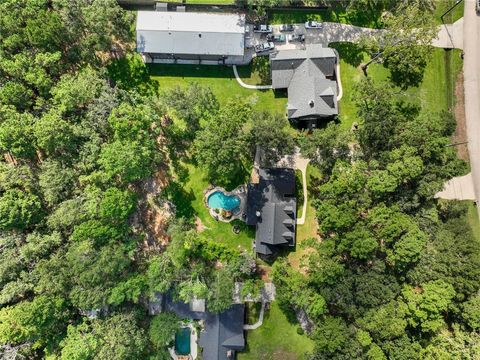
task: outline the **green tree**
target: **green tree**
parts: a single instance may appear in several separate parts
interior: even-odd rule
[[[43,214],[41,202],[36,195],[16,189],[11,189],[2,194],[0,198],[0,230],[25,229],[31,226],[41,220]]]
[[[228,102],[221,110],[208,118],[204,127],[199,130],[194,142],[195,159],[206,169],[209,179],[223,183],[229,183],[244,172],[244,164],[246,160],[248,145],[249,131],[248,127],[252,120],[253,113],[251,105],[237,100]]]
[[[120,281],[130,262],[123,246],[115,244],[110,244],[97,249],[88,240],[83,242],[71,244],[66,255],[66,261],[65,266],[70,275],[69,281],[71,284],[69,296],[73,304],[77,307],[85,310],[98,309],[106,304],[112,290],[115,286]]]
[[[324,318],[324,319],[315,330],[313,334],[313,338],[315,342],[315,351],[321,353],[331,355],[340,350],[347,343],[348,335],[348,329],[346,323],[340,318],[328,316]]]
[[[219,270],[214,272],[212,281],[209,286],[210,290],[207,304],[208,310],[214,313],[220,313],[225,310],[229,308],[232,304],[232,299],[234,286],[234,282],[232,277],[228,271],[224,270]]]
[[[40,164],[39,183],[45,201],[51,206],[56,205],[70,196],[74,187],[75,177],[74,170],[61,164],[61,162],[54,160],[48,159]]]
[[[93,358],[99,345],[99,338],[92,331],[88,323],[84,322],[78,325],[68,325],[67,334],[60,344],[61,352],[60,358],[63,360],[85,360]]]
[[[394,339],[402,336],[405,332],[407,326],[406,313],[407,310],[405,304],[401,302],[392,301],[387,304],[373,308],[365,313],[365,315],[357,321],[361,327],[370,333],[375,340],[385,340]]]
[[[428,60],[431,53],[430,48],[430,44],[437,34],[437,29],[433,15],[430,11],[427,11],[416,2],[407,2],[398,6],[394,14],[387,14],[384,19],[384,24],[387,31],[381,32],[373,36],[366,37],[365,42],[370,49],[377,52],[380,51],[392,75],[392,80],[403,87],[414,86],[419,84],[423,77],[423,73]]]
[[[103,197],[99,204],[99,214],[101,218],[114,223],[121,223],[127,220],[135,208],[136,202],[136,198],[135,194],[127,190],[123,191],[117,188],[108,188],[104,193]]]
[[[0,342],[5,343],[10,342],[14,344],[19,344],[32,341],[34,348],[40,348],[49,344],[58,339],[66,325],[65,321],[68,317],[68,313],[65,300],[59,298],[44,296],[37,296],[31,301],[24,301],[12,306],[8,306],[0,309]]]
[[[403,297],[407,305],[407,318],[409,325],[415,328],[419,328],[423,332],[427,333],[436,331],[444,325],[443,315],[448,309],[455,295],[455,291],[451,285],[442,280],[436,280],[422,285],[421,289],[405,286],[402,292]]]
[[[463,308],[462,317],[467,325],[474,330],[480,329],[480,295],[473,296],[467,301],[463,304]]]
[[[219,109],[218,101],[210,88],[202,86],[195,82],[191,82],[187,87],[183,88],[178,86],[168,91],[166,91],[164,95],[166,104],[172,108],[175,115],[186,123],[185,126],[188,139],[193,139],[194,135],[200,128],[200,121],[207,118],[211,114],[215,114]]]
[[[122,142],[117,140],[111,143],[105,144],[102,148],[98,163],[102,168],[107,179],[115,178],[122,184],[133,182],[147,177],[151,174],[154,158],[153,149],[138,142]]]
[[[34,125],[34,133],[38,146],[45,151],[47,155],[58,156],[67,156],[72,154],[75,150],[78,144],[74,128],[71,124],[66,121],[57,113],[53,112],[46,114],[36,121]]]
[[[294,149],[294,140],[289,129],[289,124],[287,119],[278,115],[273,115],[265,112],[256,115],[256,119],[253,123],[251,134],[252,138],[251,142],[252,150],[252,154],[254,154],[257,146],[263,150],[263,166],[271,166],[277,163],[283,155],[292,154]]]
[[[135,359],[142,358],[147,346],[147,341],[143,329],[139,327],[132,313],[127,314],[119,314],[111,317],[104,321],[96,323],[93,328],[94,332],[99,334],[100,338],[99,346],[95,358],[101,360],[108,360]]]
[[[4,152],[9,151],[14,157],[23,158],[27,158],[32,159],[35,155],[35,145],[33,133],[33,128],[34,120],[33,116],[28,113],[18,113],[10,107],[4,106],[0,106],[0,150]]]
[[[156,349],[162,349],[169,345],[173,342],[175,333],[179,330],[180,326],[180,320],[175,313],[165,312],[154,316],[150,322],[149,330],[148,331],[149,335],[149,339]]]

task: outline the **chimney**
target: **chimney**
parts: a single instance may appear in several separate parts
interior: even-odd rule
[[[309,104],[311,108],[312,107],[313,109],[314,105],[314,100],[310,100]]]

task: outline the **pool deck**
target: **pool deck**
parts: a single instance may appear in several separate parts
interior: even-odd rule
[[[232,221],[237,219],[245,221],[246,208],[247,202],[247,185],[242,184],[230,192],[221,187],[216,186],[206,191],[204,197],[204,204],[209,210],[211,216],[217,220],[228,223]],[[218,191],[223,192],[226,196],[233,195],[239,197],[240,203],[238,210],[234,212],[230,218],[224,218],[212,208],[208,207],[208,200],[209,196]]]
[[[187,327],[191,328],[190,339],[190,354],[188,355],[176,355],[174,347],[169,348],[168,350],[170,355],[173,360],[181,360],[187,358],[190,360],[195,360],[198,356],[198,343],[197,345],[198,336],[197,332],[195,328],[191,322]]]

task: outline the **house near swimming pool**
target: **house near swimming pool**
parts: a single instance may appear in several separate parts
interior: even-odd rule
[[[249,225],[256,227],[255,244],[255,253],[265,256],[273,255],[282,247],[291,247],[295,246],[296,236],[296,209],[295,186],[295,173],[293,169],[287,168],[273,168],[267,169],[259,168],[257,176],[248,184],[246,222]]]
[[[148,303],[150,316],[163,312],[174,312],[180,319],[198,320],[203,323],[203,329],[199,335],[198,343],[202,349],[201,360],[230,360],[235,359],[236,352],[244,349],[245,345],[245,340],[243,327],[244,321],[245,307],[243,303],[239,304],[233,304],[230,308],[219,314],[215,314],[208,311],[206,309],[204,300],[195,300],[187,304],[181,301],[175,301],[170,294],[164,294],[156,293],[154,299]],[[196,354],[196,350],[191,347],[190,351]],[[196,346],[195,342],[191,345]]]
[[[154,11],[138,11],[136,24],[137,52],[141,53],[145,62],[151,63],[159,62],[163,63],[188,64],[239,64],[244,63],[245,43],[245,36],[246,30],[244,14],[203,13]]]

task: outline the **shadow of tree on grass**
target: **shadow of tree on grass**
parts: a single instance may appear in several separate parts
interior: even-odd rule
[[[157,81],[151,78],[149,71],[139,54],[133,53],[135,54],[130,54],[120,59],[112,61],[107,68],[109,76],[115,84],[118,87],[125,90],[135,90],[142,95],[153,95],[157,93],[159,85]]]

